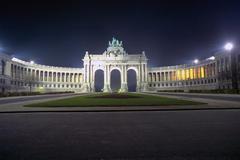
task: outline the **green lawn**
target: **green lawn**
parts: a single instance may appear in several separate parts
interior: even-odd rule
[[[100,106],[151,106],[156,106],[177,105],[189,105],[202,104],[202,103],[176,99],[149,95],[132,93],[120,93],[110,94],[103,93],[99,94],[95,94],[70,98],[63,99],[59,100],[55,100],[46,102],[39,103],[27,105],[25,106],[30,107],[81,107]]]

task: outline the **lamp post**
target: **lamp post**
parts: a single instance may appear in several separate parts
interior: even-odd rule
[[[224,48],[230,55],[229,54],[230,58],[230,63],[231,71],[231,75],[232,89],[233,89],[237,90],[238,93],[238,81],[237,68],[236,60],[237,56],[236,58],[236,53],[233,51],[234,47],[235,46],[231,43],[229,42],[225,44]]]

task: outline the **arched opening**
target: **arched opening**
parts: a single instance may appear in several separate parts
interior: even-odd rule
[[[94,84],[95,90],[95,92],[102,92],[102,90],[104,86],[104,72],[101,70],[96,70],[95,73],[95,78],[94,76],[95,80]]]
[[[127,77],[128,91],[131,92],[136,92],[137,82],[136,75],[136,71],[132,69],[129,69],[127,72]]]
[[[119,70],[115,69],[111,71],[111,83],[110,81],[111,90],[114,92],[118,92],[121,86],[121,75]]]

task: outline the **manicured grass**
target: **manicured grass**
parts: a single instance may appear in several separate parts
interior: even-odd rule
[[[184,100],[175,99],[149,95],[132,93],[122,93],[110,94],[102,93],[100,94],[95,94],[70,98],[45,102],[27,105],[25,106],[30,107],[78,107],[109,106],[156,106],[177,105],[188,105],[203,104],[201,103]]]

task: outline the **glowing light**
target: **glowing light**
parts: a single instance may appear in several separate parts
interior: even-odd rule
[[[201,70],[199,66],[197,69],[197,78],[201,78]]]
[[[195,80],[197,77],[197,71],[195,67],[193,70],[193,76]]]
[[[177,70],[177,80],[181,80],[181,75],[180,70]]]
[[[198,58],[197,60],[196,58],[194,61],[195,64],[198,64],[199,62]]]
[[[224,45],[225,50],[230,51],[233,49],[233,44],[231,43],[226,43],[225,47]]]
[[[25,62],[17,58],[13,57],[12,60],[13,61],[21,63],[23,63]]]
[[[190,79],[193,79],[194,78],[193,69],[191,67],[190,72]]]
[[[31,60],[30,63],[30,64],[34,64],[35,62]]]
[[[206,59],[208,60],[215,60],[215,58],[216,57],[212,56],[208,58]]]
[[[205,76],[204,71],[204,67],[201,67],[201,78],[204,78]]]
[[[181,72],[181,76],[182,80],[185,80],[185,72],[184,68]]]
[[[12,61],[17,61],[18,59],[14,57],[13,56]]]
[[[187,81],[190,77],[189,73],[190,75],[189,69],[186,69],[185,71],[186,75],[186,79]]]

